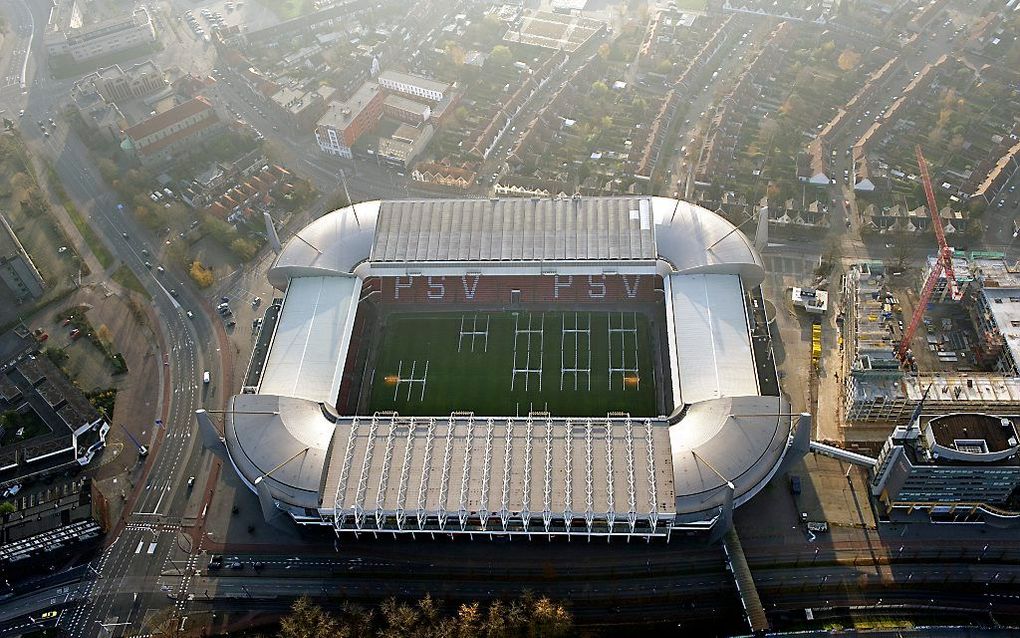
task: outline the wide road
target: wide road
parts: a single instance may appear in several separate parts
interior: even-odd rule
[[[184,483],[207,458],[204,452],[196,454],[194,412],[208,398],[218,403],[225,389],[220,390],[220,337],[223,333],[204,298],[192,291],[184,274],[171,268],[158,280],[156,272],[145,267],[144,251],[157,255],[152,245],[158,241],[117,208],[117,198],[101,178],[87,149],[62,121],[47,138],[33,124],[20,127],[31,152],[51,163],[73,202],[100,235],[117,260],[127,266],[142,283],[150,295],[166,363],[162,370],[162,385],[152,388],[164,426],[152,428],[148,458],[138,460],[145,465],[134,472],[135,494],[128,498],[124,524],[116,525],[110,535],[111,545],[90,567],[89,575],[73,596],[81,601],[70,605],[61,616],[60,625],[73,636],[107,635],[103,626],[118,623],[140,624],[140,613],[151,607],[165,607],[168,599],[155,586],[165,559],[179,541],[180,513],[190,495]],[[62,100],[66,100],[71,80],[55,81],[37,72],[32,60],[43,60],[40,35],[47,7],[33,7],[34,15],[17,8],[25,6],[16,0],[0,0],[12,32],[27,35],[34,24],[35,32],[29,62],[20,62],[29,72],[22,79],[29,88],[26,93],[14,87],[0,88],[0,107],[10,113],[25,109],[24,123],[55,117]],[[202,371],[211,369],[215,382],[200,392]],[[124,588],[123,579],[129,576],[140,581],[137,587]],[[1,69],[11,68],[12,58],[10,53],[0,60]],[[176,298],[168,292],[175,288]]]

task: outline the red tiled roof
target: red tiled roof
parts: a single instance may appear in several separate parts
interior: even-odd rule
[[[211,103],[203,97],[199,96],[191,100],[150,118],[126,130],[125,134],[133,140],[138,140],[160,131],[189,117],[207,110],[212,109]]]
[[[138,155],[148,156],[158,152],[164,148],[182,139],[185,139],[213,126],[219,124],[219,119],[215,116],[207,118],[188,127],[158,140],[153,143],[137,149]]]

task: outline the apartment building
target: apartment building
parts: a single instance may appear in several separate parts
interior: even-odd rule
[[[223,126],[212,105],[206,98],[199,96],[152,117],[124,131],[125,142],[143,165],[154,165],[167,162],[186,152],[216,133]]]
[[[318,122],[315,129],[315,136],[322,152],[347,158],[352,158],[351,148],[360,136],[374,128],[382,115],[385,92],[381,90],[379,84],[372,82],[366,82],[347,100],[340,102],[332,102]]]
[[[444,97],[451,89],[451,84],[409,74],[392,71],[383,71],[377,78],[378,82],[383,88],[437,102],[442,101]]]
[[[52,25],[44,37],[44,41],[49,56],[70,56],[74,62],[81,62],[140,46],[151,44],[157,41],[154,25],[148,12],[143,6],[129,14],[94,24],[82,26],[78,28],[65,28],[57,24]]]
[[[41,296],[45,287],[45,283],[40,273],[8,222],[5,215],[0,214],[0,278],[12,295],[20,301]]]

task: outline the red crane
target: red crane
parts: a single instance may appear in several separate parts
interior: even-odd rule
[[[928,208],[939,249],[936,261],[922,289],[921,295],[915,308],[909,324],[903,334],[897,354],[900,361],[904,363],[912,340],[923,318],[924,313],[940,276],[944,273],[953,299],[958,300],[962,297],[953,268],[953,250],[947,244],[943,227],[930,179],[927,163],[922,153],[921,148],[918,144],[915,148],[917,160]]]

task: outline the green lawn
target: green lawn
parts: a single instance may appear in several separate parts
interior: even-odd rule
[[[479,415],[510,415],[547,410],[555,416],[602,416],[611,411],[628,412],[636,416],[652,416],[656,411],[651,345],[647,317],[633,313],[581,312],[514,313],[510,312],[476,313],[451,312],[389,315],[383,327],[373,375],[369,412],[395,410],[403,415],[446,415],[453,411],[472,411]],[[615,367],[635,371],[610,373],[610,356]],[[562,372],[563,368],[591,370],[587,372]],[[627,331],[610,333],[610,325]],[[563,332],[575,327],[575,316],[579,332]]]
[[[131,290],[140,294],[147,299],[151,299],[151,295],[134,273],[130,269],[126,264],[121,264],[112,274],[112,279],[125,288]]]

